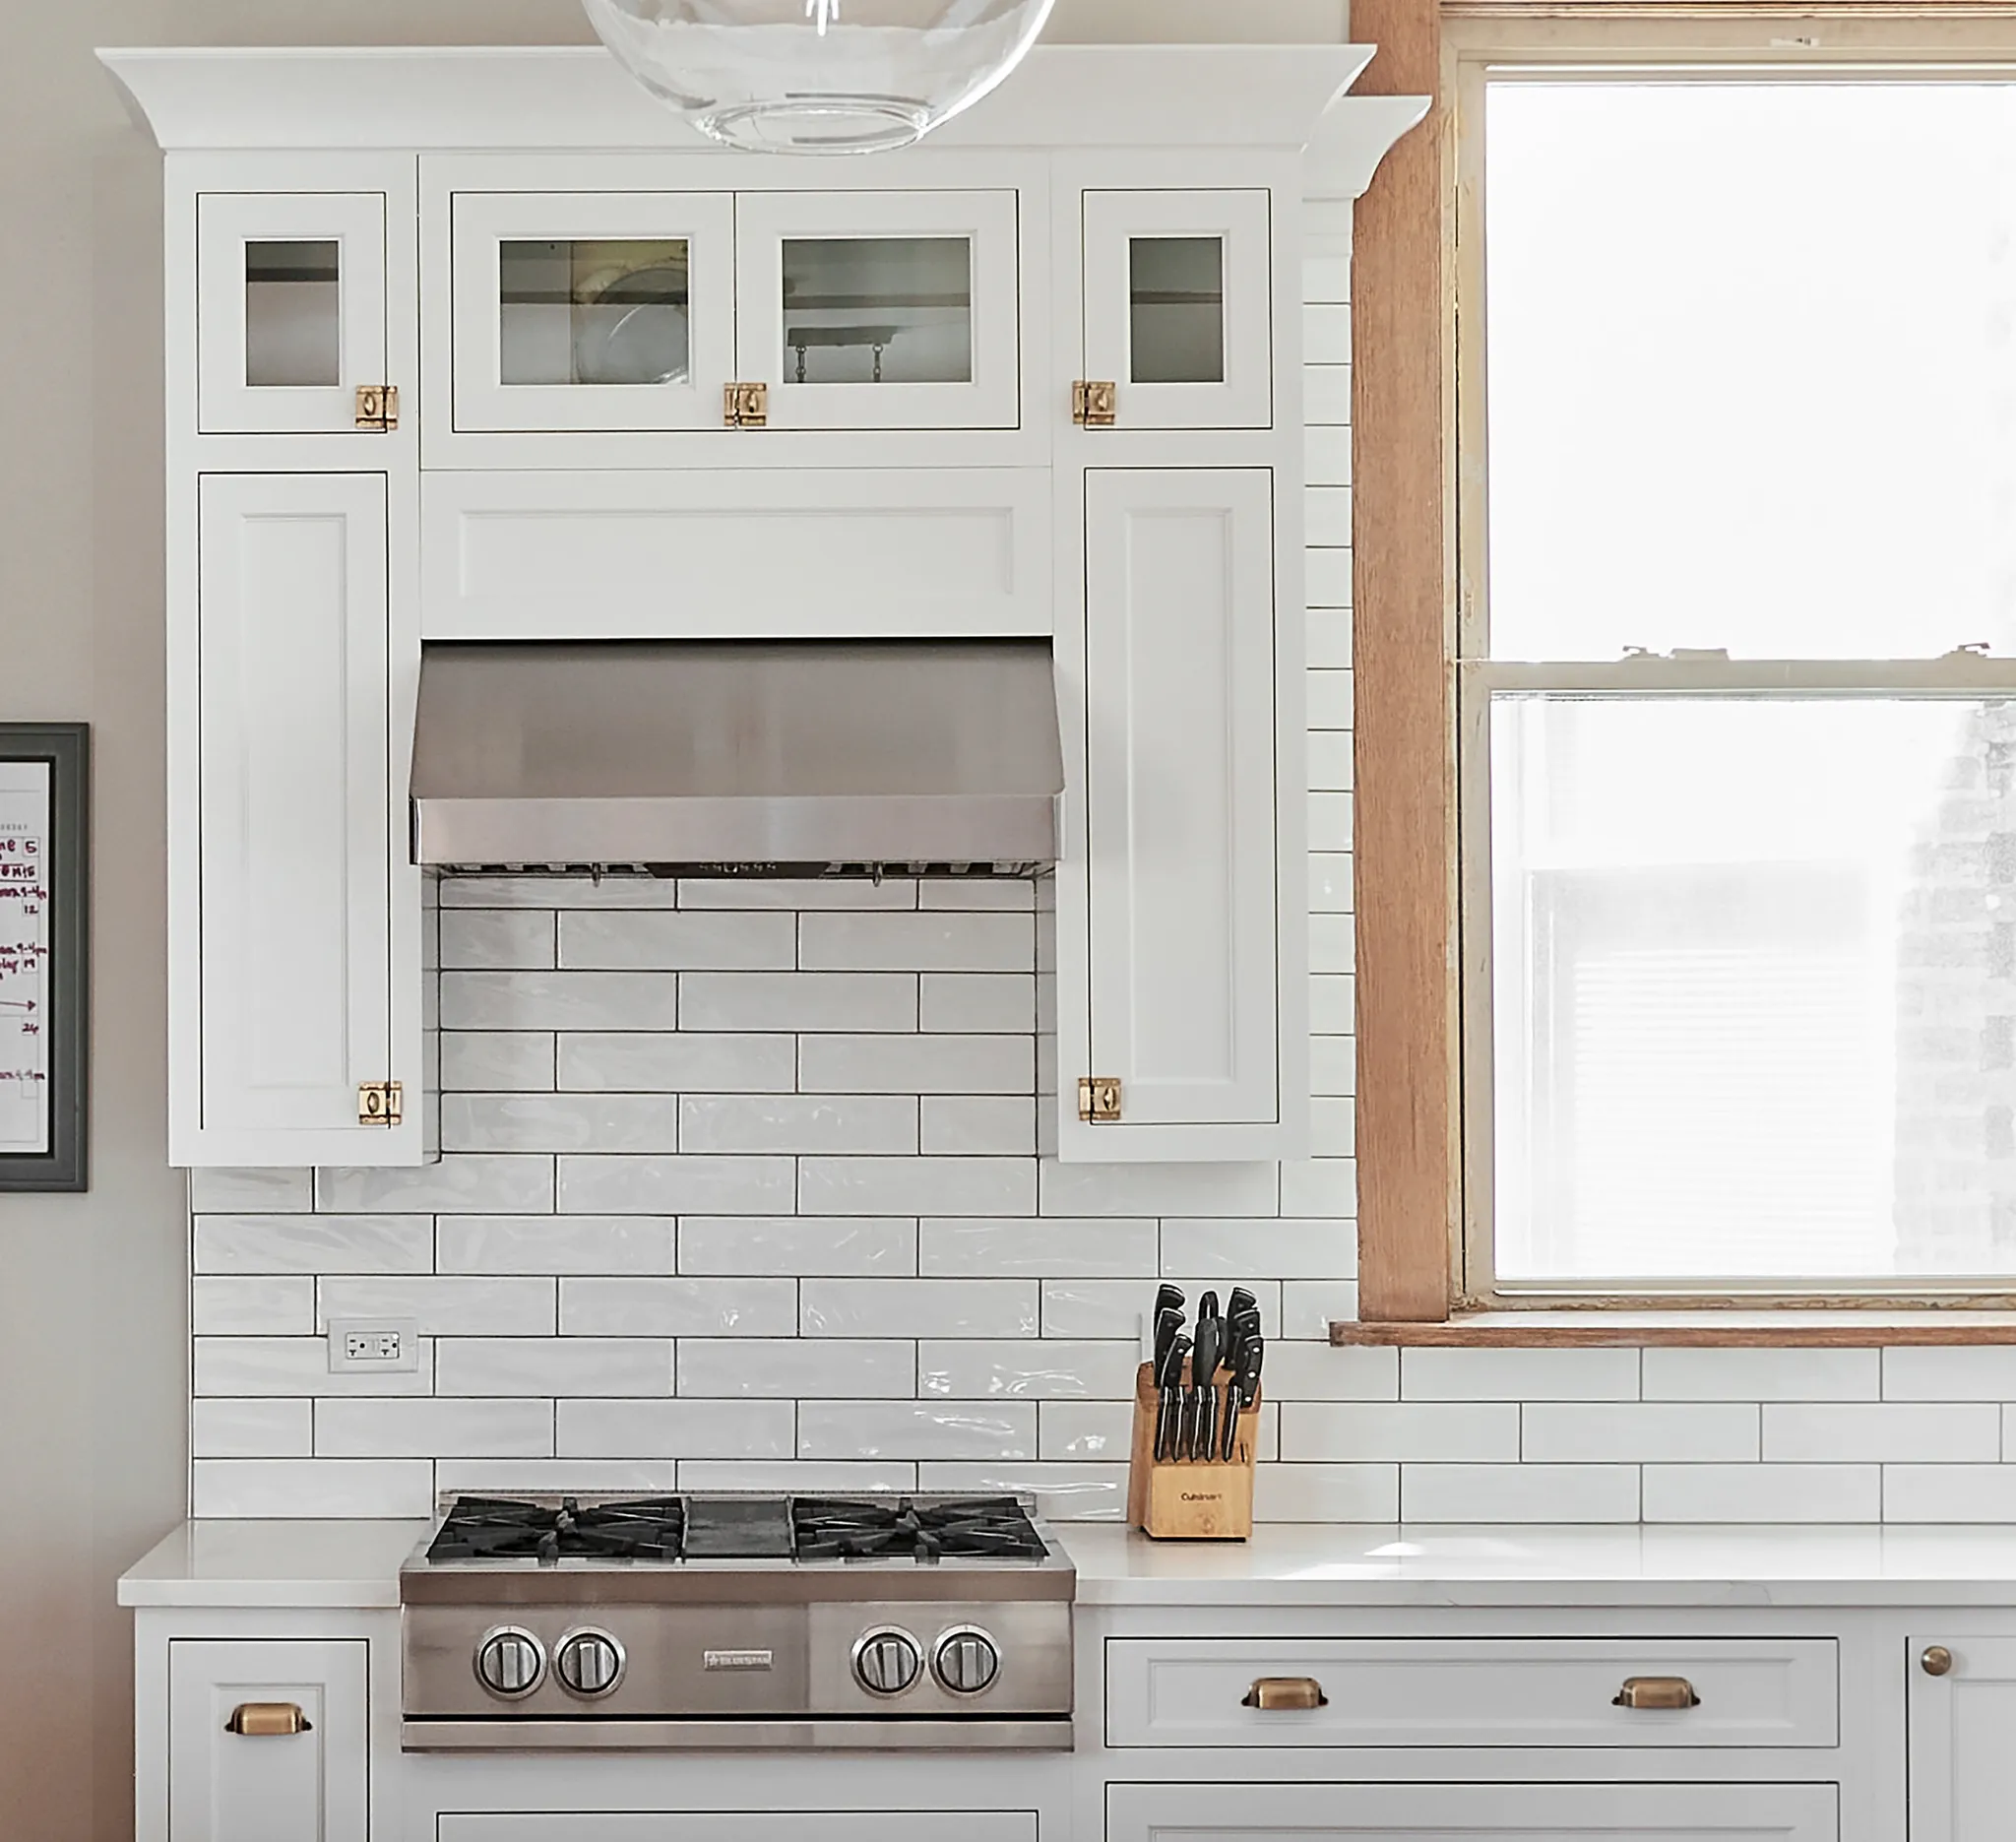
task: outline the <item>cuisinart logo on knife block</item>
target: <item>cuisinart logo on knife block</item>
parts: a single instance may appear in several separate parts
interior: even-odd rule
[[[741,1672],[771,1671],[774,1667],[774,1651],[769,1649],[708,1649],[703,1652],[704,1670],[711,1672],[723,1671]]]

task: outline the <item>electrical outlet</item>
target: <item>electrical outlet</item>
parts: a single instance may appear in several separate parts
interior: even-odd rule
[[[332,1319],[328,1326],[329,1367],[332,1373],[384,1373],[416,1372],[419,1365],[418,1326],[414,1319]]]

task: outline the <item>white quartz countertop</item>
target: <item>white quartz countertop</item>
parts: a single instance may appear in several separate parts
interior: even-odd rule
[[[1285,1525],[1263,1528],[1246,1544],[1158,1543],[1116,1526],[1065,1525],[1056,1531],[1077,1566],[1079,1601],[1089,1606],[1377,1607],[1794,1605],[1820,1606],[2016,1605],[2016,1527],[1778,1526],[1700,1528],[1663,1526],[1488,1528]],[[183,1523],[120,1580],[119,1603],[131,1607],[373,1610],[398,1607],[398,1569],[427,1528],[417,1521],[208,1521]]]

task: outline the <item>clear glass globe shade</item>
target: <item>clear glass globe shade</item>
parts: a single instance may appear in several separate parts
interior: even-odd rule
[[[908,146],[986,94],[1021,62],[1047,19],[1056,0],[583,0],[588,16],[605,44],[644,87],[687,115],[701,131],[729,146],[760,152],[863,153]]]

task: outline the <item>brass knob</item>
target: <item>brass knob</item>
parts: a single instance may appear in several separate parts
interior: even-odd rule
[[[1922,1654],[1921,1665],[1926,1675],[1936,1678],[1944,1677],[1951,1672],[1954,1662],[1953,1654],[1947,1647],[1938,1645],[1927,1646]]]
[[[225,1722],[225,1732],[246,1737],[290,1737],[313,1730],[300,1705],[292,1703],[245,1703],[236,1707]]]
[[[1312,1678],[1268,1678],[1255,1680],[1240,1705],[1262,1711],[1309,1711],[1330,1705],[1319,1682]]]
[[[1616,1706],[1636,1710],[1684,1710],[1700,1705],[1700,1698],[1687,1679],[1675,1677],[1635,1677],[1626,1680],[1611,1704]]]

